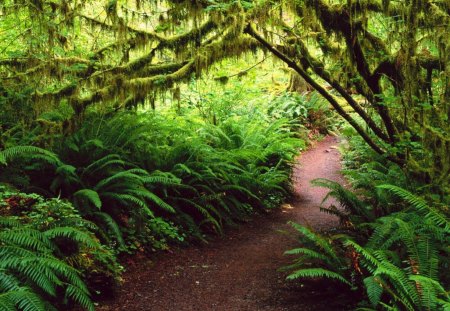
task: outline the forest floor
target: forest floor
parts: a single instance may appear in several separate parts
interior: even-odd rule
[[[292,258],[283,254],[286,250],[299,246],[296,241],[297,235],[286,222],[293,221],[320,230],[332,230],[338,223],[336,218],[320,211],[319,207],[328,190],[311,186],[310,181],[316,178],[326,178],[344,183],[340,170],[340,155],[336,147],[339,140],[335,137],[328,136],[299,157],[294,172],[293,180],[295,189],[295,196],[290,204],[284,204],[281,209],[274,211],[268,215],[258,215],[250,222],[227,230],[224,236],[204,245],[181,248],[162,253],[155,258],[135,260],[124,274],[124,282],[113,301],[101,303],[97,310],[132,310],[177,311],[206,310],[229,311],[245,310],[260,311],[349,310],[351,302],[349,293],[320,281],[299,282],[285,281],[286,273],[277,271],[281,267],[290,263]]]

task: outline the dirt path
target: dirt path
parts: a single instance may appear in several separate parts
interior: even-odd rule
[[[339,154],[334,147],[337,143],[336,137],[328,137],[301,156],[294,173],[295,190],[298,196],[292,204],[292,208],[285,208],[268,215],[259,216],[253,221],[227,233],[225,237],[203,246],[194,246],[164,254],[154,262],[144,260],[128,270],[124,276],[125,282],[116,299],[110,304],[102,305],[98,310],[141,310],[166,311],[215,310],[219,311],[250,310],[254,311],[333,310],[346,310],[345,303],[339,301],[333,288],[323,288],[320,283],[314,284],[285,281],[285,274],[278,272],[278,268],[290,262],[289,258],[283,255],[283,251],[296,246],[295,235],[286,223],[291,220],[303,224],[308,224],[318,229],[327,229],[336,225],[336,219],[319,211],[319,206],[327,190],[311,187],[309,182],[315,178],[323,177],[341,182]],[[292,234],[281,234],[280,231],[290,232]]]

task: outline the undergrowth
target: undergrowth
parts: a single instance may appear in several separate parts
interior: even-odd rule
[[[357,310],[446,310],[450,308],[448,271],[449,267],[449,239],[450,226],[448,205],[449,197],[440,191],[432,192],[428,185],[407,175],[407,171],[368,150],[359,138],[352,136],[343,157],[345,168],[344,173],[353,186],[349,189],[333,181],[322,179],[313,180],[314,185],[327,188],[329,192],[324,201],[329,197],[335,198],[339,204],[321,208],[323,212],[335,215],[339,218],[341,225],[337,232],[329,233],[318,233],[306,227],[293,223],[292,225],[300,235],[301,246],[285,253],[297,257],[291,265],[284,268],[290,272],[287,279],[324,278],[345,284],[353,290],[360,293],[361,299]]]
[[[214,123],[194,113],[124,111],[111,115],[96,111],[87,114],[79,128],[70,135],[49,133],[37,127],[34,139],[13,129],[2,136],[4,148],[0,152],[0,182],[8,187],[0,188],[0,195],[2,232],[0,238],[0,300],[10,310],[45,310],[66,308],[76,304],[88,310],[93,309],[92,298],[113,292],[122,268],[117,263],[116,256],[167,249],[171,244],[198,241],[206,242],[214,235],[221,235],[224,227],[249,220],[254,213],[264,213],[279,206],[290,193],[290,176],[294,157],[305,144],[303,140],[296,138],[292,122],[286,119],[269,117],[260,109],[252,108],[244,113],[233,113],[220,118]]]

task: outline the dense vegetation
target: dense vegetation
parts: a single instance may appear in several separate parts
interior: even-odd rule
[[[339,216],[341,227],[334,232],[318,233],[297,224],[292,224],[299,233],[300,247],[289,250],[285,253],[296,257],[292,264],[284,268],[291,272],[287,279],[304,279],[319,277],[324,277],[347,286],[362,298],[359,307],[363,310],[446,310],[450,305],[448,293],[449,280],[447,272],[450,264],[448,251],[450,223],[448,219],[448,196],[443,198],[426,190],[428,185],[421,182],[409,179],[399,166],[369,151],[359,137],[352,136],[349,150],[345,154],[345,173],[354,188],[350,190],[335,182],[323,179],[316,179],[313,184],[330,190],[328,196],[337,199],[339,206],[324,207],[321,211]]]
[[[289,279],[324,276],[339,281],[359,291],[364,309],[411,310],[449,309],[448,286],[448,218],[450,159],[449,155],[450,49],[449,41],[450,9],[449,1],[319,0],[271,1],[79,0],[4,0],[0,6],[0,306],[6,310],[40,310],[63,309],[75,304],[93,310],[92,295],[109,293],[121,276],[117,256],[163,249],[172,244],[208,240],[213,234],[221,234],[224,227],[250,218],[253,213],[275,208],[289,195],[292,159],[310,138],[341,128],[337,113],[348,126],[343,131],[350,143],[344,160],[352,191],[327,180],[316,180],[317,185],[327,187],[343,206],[324,210],[339,216],[343,225],[338,234],[324,236],[294,224],[304,238],[302,246],[289,252],[298,256]]]

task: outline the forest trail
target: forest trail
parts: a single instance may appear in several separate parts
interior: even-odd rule
[[[328,190],[310,186],[310,180],[321,177],[343,182],[340,172],[340,154],[335,148],[338,142],[337,138],[328,136],[300,156],[294,171],[294,181],[296,197],[291,204],[268,215],[257,216],[252,222],[228,230],[223,238],[219,238],[207,245],[195,246],[163,253],[155,260],[142,259],[129,268],[124,275],[124,283],[115,299],[108,303],[103,303],[97,310],[132,310],[177,311],[206,310],[229,311],[242,310],[257,311],[330,310],[346,310],[345,302],[341,301],[333,289],[322,287],[320,282],[302,284],[285,281],[286,274],[276,270],[289,263],[291,258],[282,254],[285,250],[298,246],[295,240],[297,236],[286,222],[291,221],[309,225],[316,229],[327,230],[337,225],[337,219],[319,211],[319,205]],[[281,234],[287,231],[291,234]]]

